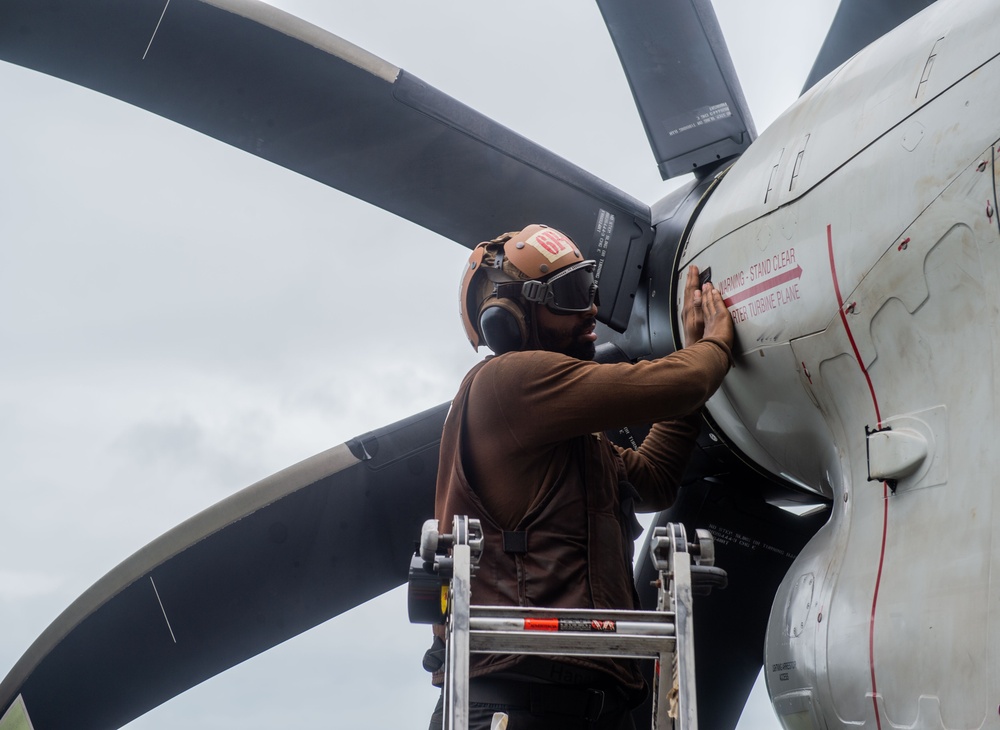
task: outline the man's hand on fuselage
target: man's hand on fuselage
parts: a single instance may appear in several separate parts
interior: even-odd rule
[[[732,349],[734,338],[734,330],[732,320],[719,292],[710,281],[701,286],[699,284],[699,271],[697,266],[691,265],[688,270],[681,318],[684,331],[684,346],[688,346],[704,338],[709,337],[720,340]]]

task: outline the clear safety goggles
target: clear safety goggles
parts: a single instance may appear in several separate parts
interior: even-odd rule
[[[596,263],[592,259],[575,264],[558,272],[545,281],[537,281],[533,280],[524,282],[521,289],[521,295],[525,300],[546,306],[551,312],[558,314],[569,314],[587,312],[595,302],[599,305],[598,286],[595,280]]]

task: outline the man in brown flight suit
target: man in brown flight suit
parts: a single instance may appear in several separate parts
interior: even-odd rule
[[[697,268],[688,270],[682,315],[685,347],[667,357],[635,363],[594,364],[597,303],[594,261],[585,261],[574,243],[564,234],[538,224],[478,245],[472,254],[461,286],[462,319],[473,347],[484,342],[497,354],[476,365],[463,380],[443,427],[434,517],[449,528],[456,513],[480,519],[484,535],[484,552],[471,590],[474,604],[552,607],[638,609],[632,578],[634,503],[641,512],[656,512],[671,505],[699,427],[699,410],[721,383],[730,366],[734,325],[718,291],[709,283],[700,288]],[[596,658],[472,655],[470,663],[470,728],[489,729],[494,712],[507,713],[510,730],[581,728],[632,729],[630,708],[642,700],[647,689],[635,661]],[[602,432],[637,423],[655,424],[638,450],[621,449],[608,441]],[[441,728],[442,707],[440,702],[429,727]],[[443,676],[438,666],[434,680],[439,685]]]

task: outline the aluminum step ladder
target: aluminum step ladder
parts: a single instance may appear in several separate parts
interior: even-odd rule
[[[446,644],[444,692],[445,730],[469,730],[469,655],[475,653],[638,658],[655,660],[652,723],[653,730],[697,730],[693,621],[693,569],[699,578],[698,584],[706,588],[725,586],[725,572],[714,567],[714,543],[710,532],[698,529],[698,541],[689,545],[683,525],[672,523],[655,529],[649,548],[654,565],[659,572],[657,609],[653,611],[558,609],[471,605],[471,582],[482,554],[483,534],[478,520],[456,515],[450,535],[440,533],[437,519],[424,522],[419,547],[411,561],[408,598],[410,619],[412,623],[445,624]]]

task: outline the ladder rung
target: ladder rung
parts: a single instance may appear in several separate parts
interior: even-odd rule
[[[672,634],[668,636],[632,635],[612,633],[543,632],[487,630],[471,629],[469,633],[469,650],[473,653],[508,653],[542,655],[575,655],[642,658],[657,658],[662,653],[673,653],[677,642]]]
[[[470,617],[470,628],[474,630],[489,631],[525,632],[530,634],[565,633],[581,635],[599,635],[606,634],[662,637],[675,635],[673,623],[624,620],[600,619],[587,620],[581,619],[526,617],[474,617]]]
[[[582,620],[599,620],[630,621],[655,624],[674,625],[674,613],[669,611],[636,611],[604,609],[558,609],[548,608],[470,605],[470,617],[491,618],[560,618]]]
[[[544,655],[563,655],[646,658],[655,658],[664,653],[672,653],[676,647],[674,614],[669,612],[583,609],[561,609],[472,605],[470,609],[469,628],[469,651],[475,653],[510,653]]]

